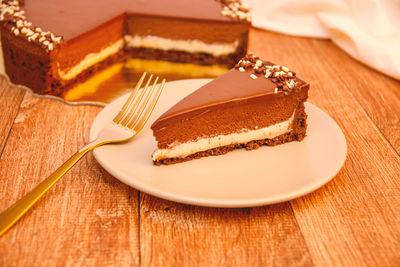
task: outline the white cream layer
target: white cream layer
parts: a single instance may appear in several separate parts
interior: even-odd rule
[[[227,135],[221,135],[209,138],[205,138],[199,139],[195,141],[177,144],[169,148],[165,149],[158,149],[154,152],[152,156],[153,160],[158,160],[168,158],[175,158],[179,157],[181,158],[201,151],[205,151],[211,149],[223,146],[234,144],[240,144],[247,143],[254,140],[260,140],[268,138],[270,139],[275,137],[286,133],[291,131],[292,122],[294,118],[294,113],[289,120],[273,125],[264,128],[253,130],[244,130],[239,133],[235,133]]]
[[[202,41],[198,40],[178,40],[165,38],[154,36],[136,36],[126,35],[125,40],[128,47],[137,47],[157,49],[164,50],[169,50],[182,51],[192,53],[207,53],[216,56],[227,55],[233,53],[237,50],[239,44],[238,40],[232,43],[218,43],[208,44]]]
[[[66,70],[58,70],[59,76],[64,80],[69,80],[74,78],[86,69],[94,65],[115,54],[122,50],[124,46],[124,42],[122,38],[114,43],[107,47],[96,53],[92,53],[88,54],[85,58],[76,65]]]

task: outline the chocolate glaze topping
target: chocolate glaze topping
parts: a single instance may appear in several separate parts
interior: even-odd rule
[[[188,1],[184,0],[99,0],[93,1],[71,0],[28,0],[24,1],[10,0],[1,0],[1,6],[0,21],[6,21],[12,29],[15,35],[30,37],[30,41],[37,41],[42,38],[41,44],[48,48],[49,50],[53,50],[54,46],[60,43],[62,37],[65,42],[72,39],[108,21],[113,18],[126,14],[135,15],[142,15],[212,21],[221,22],[234,22],[241,21],[250,22],[249,8],[241,3],[241,0],[192,0]],[[44,31],[50,35],[40,35]],[[23,24],[16,24],[20,19]],[[24,28],[24,33],[20,31]],[[35,31],[38,27],[40,31]]]
[[[155,121],[151,127],[155,131],[175,121],[195,116],[198,112],[200,114],[206,110],[217,109],[223,106],[236,104],[241,101],[252,99],[266,100],[261,96],[272,95],[269,99],[273,99],[274,95],[288,95],[292,92],[300,90],[309,84],[295,77],[294,71],[290,78],[282,78],[276,79],[275,74],[267,79],[263,71],[258,73],[254,71],[255,63],[251,63],[244,67],[239,62],[237,66],[226,73],[200,88],[180,101]],[[261,66],[276,66],[274,73],[278,71],[278,66],[269,62],[264,61]],[[242,62],[247,62],[249,58],[255,59],[256,63],[259,58],[249,55],[242,59]],[[279,72],[283,71],[282,69],[289,71],[286,67],[279,66]],[[287,81],[292,86],[286,85]],[[283,89],[283,83],[285,83],[285,89]]]

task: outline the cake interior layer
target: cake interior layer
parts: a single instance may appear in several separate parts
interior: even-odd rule
[[[135,48],[147,48],[151,50],[157,50],[177,52],[198,53],[202,53],[217,57],[221,57],[236,53],[241,49],[247,45],[247,37],[248,25],[241,23],[215,22],[211,21],[182,20],[170,18],[158,18],[146,16],[129,16],[121,15],[84,34],[69,40],[62,46],[56,57],[58,73],[53,77],[58,77],[63,80],[69,80],[75,78],[83,71],[109,56],[117,53],[124,49],[131,50],[130,56],[135,57]]]
[[[122,40],[125,32],[125,16],[121,15],[110,20],[87,32],[65,42],[61,47],[50,54],[52,58],[57,64],[53,69],[57,72],[66,72],[80,64],[84,64],[89,54],[93,56],[98,56],[102,54],[104,50],[109,50]],[[123,44],[117,48],[121,51],[123,48]]]
[[[234,144],[245,144],[254,140],[270,139],[284,134],[292,130],[292,124],[294,117],[294,113],[289,119],[264,128],[251,130],[242,128],[240,132],[225,135],[221,135],[205,138],[199,138],[195,140],[183,143],[174,143],[168,148],[156,150],[152,155],[153,161],[155,161],[166,158],[183,158],[198,152],[210,150],[219,147],[228,146]]]
[[[121,39],[104,48],[100,51],[96,53],[90,53],[85,56],[80,62],[73,66],[67,69],[61,70],[63,69],[58,68],[58,76],[63,80],[70,80],[76,77],[80,74],[85,70],[114,55],[120,52],[124,48],[124,43],[122,39]]]
[[[216,106],[209,106],[182,114],[182,118],[178,117],[170,122],[166,122],[153,130],[154,135],[158,143],[158,149],[164,149],[168,148],[175,143],[184,143],[193,141],[200,137],[204,138],[241,132],[242,129],[253,130],[260,129],[286,121],[291,117],[298,106],[298,104],[307,98],[307,88],[298,92],[294,92],[287,96],[282,93],[274,94],[273,92],[265,95],[230,102],[222,103]]]
[[[136,35],[134,36],[128,35],[125,36],[126,44],[127,48],[146,48],[164,50],[182,51],[192,53],[206,53],[215,56],[227,55],[232,54],[236,52],[239,44],[239,39],[231,43],[213,43],[209,44],[199,40],[182,40],[172,39],[149,35],[147,36],[142,36]]]
[[[128,16],[126,20],[127,27],[126,34],[142,36],[155,36],[167,39],[176,40],[198,40],[206,44],[221,43],[226,43],[230,44],[242,39],[246,39],[249,26],[245,23],[233,22],[235,21],[227,22],[206,21],[186,19],[186,20],[164,17],[140,16],[134,15],[136,16]]]

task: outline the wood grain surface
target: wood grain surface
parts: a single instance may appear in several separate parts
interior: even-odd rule
[[[12,228],[0,238],[0,266],[265,266],[400,266],[400,83],[354,60],[329,41],[324,40],[294,37],[253,29],[250,37],[250,50],[264,58],[296,70],[298,76],[311,83],[309,102],[315,104],[333,117],[342,129],[348,142],[348,155],[344,167],[330,183],[309,195],[284,203],[256,208],[234,209],[220,209],[189,206],[160,199],[137,191],[121,183],[103,170],[89,153]],[[0,104],[2,108],[0,115],[0,211],[4,210],[40,182],[88,140],[90,125],[101,108],[92,106],[70,106],[54,100],[37,98],[19,89],[10,87],[4,79],[0,77]]]

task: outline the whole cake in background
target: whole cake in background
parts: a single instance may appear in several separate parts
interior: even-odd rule
[[[151,128],[159,146],[152,156],[155,165],[178,163],[202,157],[221,155],[238,148],[256,149],[263,145],[273,146],[293,141],[300,141],[304,139],[307,127],[304,103],[308,97],[309,84],[296,77],[296,73],[284,66],[275,65],[250,54],[240,60],[234,68],[190,94],[167,111],[152,124]]]
[[[33,0],[15,1],[1,1],[1,39],[6,73],[13,83],[25,85],[40,94],[61,94],[65,89],[90,76],[95,72],[119,60],[129,57],[211,65],[216,64],[232,67],[237,60],[244,56],[247,50],[248,34],[251,19],[248,8],[239,0],[99,0],[93,1],[71,0]]]

